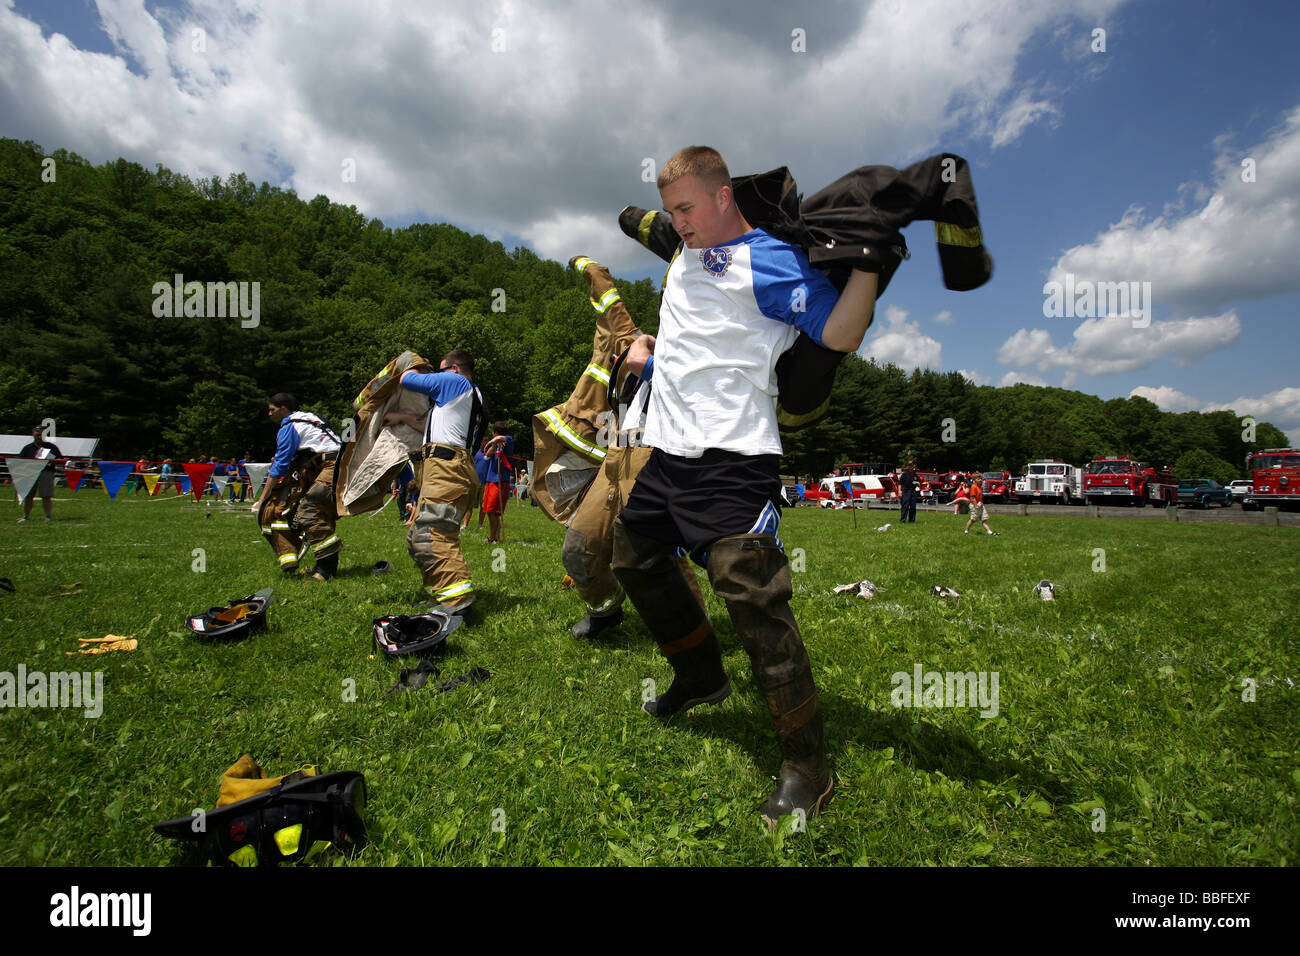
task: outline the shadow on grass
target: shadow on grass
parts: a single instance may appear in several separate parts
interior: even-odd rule
[[[891,747],[899,761],[914,769],[972,783],[982,780],[999,786],[1015,780],[1019,789],[1037,791],[1055,806],[1080,800],[1068,785],[1036,759],[1024,760],[1003,756],[989,757],[968,734],[917,719],[905,712],[883,713],[842,697],[822,693],[821,700],[826,722],[825,748],[832,767],[851,741],[866,750],[880,751]],[[780,744],[767,709],[752,680],[736,680],[733,674],[733,695],[725,711],[701,706],[684,719],[679,716],[668,725],[679,732],[732,740],[754,753],[757,768],[775,777],[781,762]]]

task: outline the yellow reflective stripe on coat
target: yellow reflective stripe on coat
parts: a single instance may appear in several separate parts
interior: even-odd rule
[[[599,300],[595,299],[590,299],[591,303],[596,312],[602,314],[613,304],[622,300],[617,288],[613,288],[604,293]]]
[[[650,210],[643,215],[638,227],[638,238],[642,245],[649,249],[649,233],[658,214],[657,210]]]
[[[567,445],[582,454],[597,461],[602,461],[606,456],[606,450],[588,442],[567,426],[552,408],[542,413],[542,417],[548,424],[555,435]]]
[[[941,244],[966,247],[977,247],[982,245],[982,234],[979,226],[965,228],[949,223],[935,221],[935,229],[937,242]]]
[[[312,550],[314,554],[318,554],[323,550],[339,542],[339,539],[337,535],[333,535],[318,544],[312,546]]]
[[[609,383],[609,371],[597,364],[592,363],[585,369],[584,374],[588,375],[607,387]]]
[[[296,564],[299,560],[299,555],[292,553],[279,556],[278,561],[279,565],[282,566],[289,564]]]
[[[579,257],[573,262],[573,267],[580,276],[584,271],[586,267],[596,261],[588,257]]]

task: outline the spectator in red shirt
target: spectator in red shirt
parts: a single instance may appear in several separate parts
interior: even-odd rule
[[[981,523],[989,535],[998,534],[989,527],[987,520],[987,512],[983,501],[982,478],[978,475],[973,478],[969,493],[970,507],[970,517],[963,533],[968,533],[972,524],[978,519]]]

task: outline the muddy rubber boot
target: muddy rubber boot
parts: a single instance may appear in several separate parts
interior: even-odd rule
[[[833,779],[825,763],[823,747],[823,722],[817,695],[809,674],[806,683],[801,681],[773,690],[764,689],[768,705],[781,740],[783,758],[776,787],[760,808],[760,815],[774,829],[782,816],[801,811],[805,820],[815,817],[829,798],[833,789]],[[793,700],[806,690],[812,693],[797,703]]]
[[[328,581],[336,575],[338,570],[339,551],[325,557],[316,559],[314,572],[308,580],[323,581]]]
[[[725,601],[739,637],[750,658],[756,680],[765,697],[781,742],[783,758],[776,788],[759,810],[765,821],[773,827],[782,815],[802,811],[805,819],[815,817],[832,793],[833,781],[825,762],[823,748],[823,723],[810,662],[789,605],[792,590],[788,562],[773,534],[751,534],[723,538],[709,548],[707,561],[710,580],[716,593]]]
[[[626,529],[620,520],[614,526],[613,570],[673,669],[674,679],[667,692],[642,704],[643,711],[664,720],[700,704],[715,704],[727,699],[732,689],[721,660],[721,651],[709,620],[687,582],[669,546]]]
[[[644,712],[665,721],[700,704],[719,704],[731,695],[732,687],[722,665],[720,647],[707,619],[703,624],[707,629],[695,645],[671,654],[660,645],[674,671],[674,679],[668,690],[654,699],[645,701],[641,707]]]
[[[595,639],[603,632],[617,626],[623,622],[624,615],[620,606],[613,615],[597,616],[589,615],[574,625],[571,629],[571,636],[577,639]]]

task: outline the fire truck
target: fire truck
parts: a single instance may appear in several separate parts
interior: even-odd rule
[[[1089,504],[1131,502],[1138,507],[1143,507],[1149,502],[1161,508],[1177,502],[1177,484],[1168,469],[1161,469],[1121,456],[1095,459],[1086,466],[1084,477],[1084,494]]]
[[[1012,484],[1012,476],[1007,472],[982,472],[982,487],[984,499],[988,501],[1005,502],[1010,499]]]
[[[923,504],[929,504],[944,503],[952,498],[956,483],[950,483],[948,475],[934,471],[917,470],[916,474],[919,501]]]
[[[1300,449],[1270,449],[1246,456],[1246,468],[1251,476],[1251,492],[1242,498],[1243,510],[1257,510],[1267,505],[1273,505],[1284,509],[1300,507]]]
[[[1017,479],[1015,486],[1016,497],[1020,502],[1051,501],[1069,505],[1074,499],[1083,499],[1083,469],[1069,464],[1060,459],[1053,459],[1027,463],[1024,477]]]

